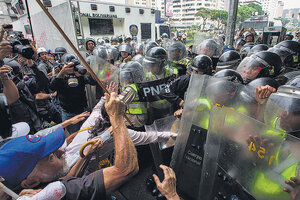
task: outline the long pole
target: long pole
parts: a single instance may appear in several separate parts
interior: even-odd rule
[[[89,65],[77,49],[66,34],[65,33],[58,24],[40,0],[36,0],[36,1],[48,17],[64,38],[76,54],[83,64],[84,64],[88,71],[93,77],[96,80],[99,85],[105,92],[109,94],[109,92],[106,88],[93,71],[90,67]],[[131,126],[133,125],[132,123],[126,115],[124,115],[124,116],[127,121]]]
[[[31,20],[30,13],[28,5],[28,1],[26,0],[25,1],[27,13],[28,18],[31,31],[32,36],[32,40],[34,40],[34,33],[33,32]]]
[[[233,45],[234,39],[235,30],[237,18],[238,0],[230,0],[229,3],[229,10],[227,23],[226,32],[226,44],[228,44]]]

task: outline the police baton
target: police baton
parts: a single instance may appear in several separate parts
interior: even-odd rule
[[[93,77],[97,82],[102,89],[107,93],[110,94],[109,92],[90,67],[89,65],[82,56],[74,45],[69,38],[61,28],[56,21],[45,7],[41,1],[40,0],[36,0],[36,1],[53,24],[64,38],[73,50],[84,65],[87,69],[88,71]],[[130,125],[130,126],[134,126],[133,125],[129,118],[125,115],[124,116],[125,118]]]

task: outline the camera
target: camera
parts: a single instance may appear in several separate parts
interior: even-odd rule
[[[22,44],[19,40],[11,39],[9,40],[8,41],[12,47],[13,48],[12,52],[15,53],[17,53],[21,55],[25,58],[28,59],[32,59],[33,55],[34,55],[34,51],[33,50],[30,46],[22,45]]]
[[[12,80],[15,75],[15,74],[12,69],[11,71],[7,72],[6,75],[9,80]]]
[[[74,71],[80,73],[81,75],[85,75],[87,72],[87,70],[81,65],[79,60],[75,59],[73,59],[69,62],[75,63],[73,64],[74,70]]]

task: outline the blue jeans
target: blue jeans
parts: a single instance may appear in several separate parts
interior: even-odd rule
[[[65,128],[69,134],[69,135],[79,130],[80,130],[80,128],[84,122],[84,120],[74,125],[70,125]],[[61,111],[62,121],[68,120],[69,119],[77,115],[79,115],[74,113],[69,113],[65,111],[62,109]]]

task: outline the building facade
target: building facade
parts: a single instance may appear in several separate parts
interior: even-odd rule
[[[200,17],[195,17],[195,15],[200,9],[201,8],[206,8],[218,10],[224,10],[225,6],[225,4],[224,0],[173,0],[173,16],[169,17],[168,21],[172,24],[191,25],[200,25],[202,21]],[[162,17],[165,17],[165,5],[163,4],[162,3],[161,8]]]

